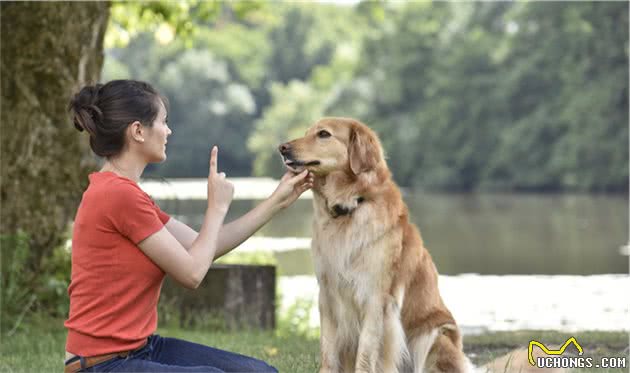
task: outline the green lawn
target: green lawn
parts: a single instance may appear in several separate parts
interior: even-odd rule
[[[271,332],[245,332],[235,333],[185,330],[174,327],[158,329],[158,335],[179,338],[260,358],[275,366],[282,372],[298,373],[303,372],[318,372],[318,343],[317,339],[294,336],[280,337]],[[546,344],[563,343],[569,336],[575,336],[584,349],[587,356],[628,356],[628,333],[595,332],[572,333],[525,331],[495,333],[466,337],[464,342],[466,352],[476,364],[482,364],[515,348],[527,348],[530,339],[536,339]],[[59,372],[63,370],[62,365],[65,336],[62,321],[49,320],[36,326],[31,324],[28,332],[20,332],[10,337],[2,335],[0,358],[0,372]],[[609,370],[608,372],[628,372],[627,368],[622,370]],[[591,370],[595,372],[606,372],[605,370]]]
[[[236,333],[184,330],[173,327],[158,329],[157,333],[162,336],[179,338],[259,358],[266,361],[277,368],[282,372],[316,372],[318,368],[318,340],[295,336],[279,337],[272,332],[242,332]],[[63,321],[49,320],[48,322],[29,326],[30,332],[20,332],[10,337],[2,334],[0,357],[0,372],[22,372],[26,373],[47,372],[63,372],[63,366],[65,335],[65,329],[63,329]]]

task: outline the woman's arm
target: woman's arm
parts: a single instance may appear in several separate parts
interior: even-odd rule
[[[216,254],[217,246],[217,236],[224,218],[224,213],[216,210],[209,209],[206,213],[200,232],[188,247],[183,247],[175,236],[165,226],[138,244],[139,248],[156,264],[164,271],[185,287],[191,289],[197,288],[205,276]]]
[[[224,225],[219,229],[217,247],[214,257],[215,260],[229,252],[243,242],[261,228],[265,224],[280,210],[279,206],[269,199],[267,199],[247,213],[238,219]],[[165,226],[168,230],[184,248],[189,249],[194,241],[197,237],[199,233],[187,225],[171,217]]]
[[[229,252],[250,237],[271,219],[276,213],[285,208],[292,203],[305,191],[311,187],[312,183],[312,176],[307,177],[307,171],[297,175],[290,173],[285,174],[281,180],[280,184],[276,190],[272,195],[250,211],[238,219],[222,226],[219,232],[217,247],[214,257],[215,259]],[[178,240],[183,247],[189,249],[196,238],[198,233],[187,225],[171,217],[165,226],[171,234]]]
[[[163,270],[183,285],[189,288],[195,288],[201,283],[213,261],[217,252],[219,232],[233,196],[233,185],[226,181],[224,173],[217,173],[217,150],[215,146],[211,152],[210,169],[208,180],[208,206],[200,232],[192,241],[189,248],[184,248],[174,235],[170,233],[166,227],[148,237],[138,244],[139,248],[154,262]]]

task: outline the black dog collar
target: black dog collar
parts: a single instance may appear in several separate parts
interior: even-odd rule
[[[334,204],[330,213],[333,218],[337,218],[341,216],[349,215],[357,208],[355,207],[349,207],[345,206],[342,204]],[[356,199],[358,205],[364,202],[365,201],[364,197],[360,196]]]

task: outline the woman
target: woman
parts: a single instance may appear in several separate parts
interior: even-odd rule
[[[286,173],[271,196],[244,216],[231,223],[222,225],[233,196],[233,185],[227,181],[224,172],[218,172],[216,145],[211,151],[207,189],[207,208],[201,229],[197,232],[163,212],[137,184],[147,164],[165,161],[167,137],[172,133],[167,124],[166,101],[147,83],[130,80],[117,80],[83,88],[70,102],[75,128],[89,132],[91,149],[106,160],[101,170],[89,175],[89,185],[83,196],[74,221],[72,248],[72,278],[69,286],[70,306],[69,317],[65,323],[68,333],[66,345],[66,372],[82,371],[189,372],[275,372],[274,368],[256,359],[173,338],[167,338],[154,334],[157,326],[157,304],[163,279],[166,274],[188,289],[198,288],[214,260],[232,250],[255,232],[275,214],[295,201],[301,194],[312,186],[312,178],[305,172],[297,175]]]

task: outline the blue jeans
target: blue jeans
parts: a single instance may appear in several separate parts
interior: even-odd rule
[[[242,355],[217,349],[199,344],[173,338],[167,338],[154,334],[149,337],[147,345],[125,357],[117,357],[81,371],[84,372],[273,372],[279,372],[273,367],[260,360]]]

